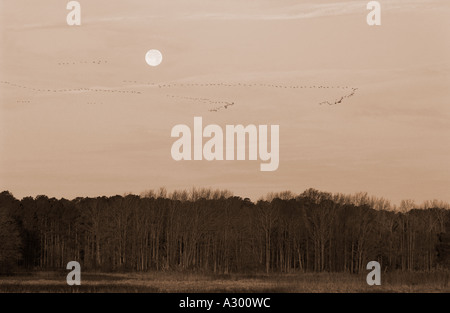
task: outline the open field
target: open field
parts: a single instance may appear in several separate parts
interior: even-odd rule
[[[273,292],[277,293],[346,292],[450,292],[449,279],[449,273],[437,272],[403,273],[399,272],[382,274],[382,286],[367,286],[365,275],[354,275],[343,273],[309,273],[258,275],[233,274],[229,275],[216,275],[192,273],[165,273],[161,272],[143,273],[112,274],[108,273],[82,273],[82,286],[72,286],[66,284],[65,272],[41,272],[29,274],[19,274],[14,276],[0,277],[0,292],[56,292],[60,293],[73,292],[131,292],[135,293],[142,292],[158,293],[175,292],[215,292],[219,293],[234,292]]]

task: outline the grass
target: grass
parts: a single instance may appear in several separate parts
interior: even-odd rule
[[[352,293],[367,292],[450,292],[448,272],[417,272],[411,273],[401,272],[383,273],[381,286],[368,286],[366,282],[366,276],[343,273],[309,273],[254,275],[237,274],[223,275],[202,274],[187,272],[159,272],[118,274],[114,273],[82,273],[82,279],[81,286],[67,286],[66,281],[67,272],[34,272],[36,273],[17,274],[13,276],[0,276],[0,292],[22,293],[27,292],[52,292],[60,293],[87,292],[91,293],[100,292],[107,293],[126,292],[164,293],[175,292],[204,292],[227,293],[242,292],[251,293],[255,292],[266,293],[292,292],[297,293],[348,292]]]

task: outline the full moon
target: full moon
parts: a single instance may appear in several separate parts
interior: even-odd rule
[[[153,66],[158,66],[162,61],[162,55],[160,51],[159,50],[151,49],[153,50],[149,50],[146,54],[145,59],[148,65]]]

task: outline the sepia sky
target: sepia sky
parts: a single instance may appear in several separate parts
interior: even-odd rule
[[[369,27],[366,22],[367,1],[297,0],[179,0],[81,1],[81,26],[67,26],[67,1],[52,0],[30,1],[0,1],[0,190],[9,190],[17,197],[45,195],[68,198],[141,192],[163,186],[170,190],[200,186],[229,189],[238,195],[255,199],[270,191],[290,190],[299,193],[310,187],[331,192],[352,193],[362,191],[398,202],[402,199],[413,199],[418,202],[428,199],[450,200],[450,1],[444,0],[382,0],[382,25]],[[276,172],[260,172],[260,161],[173,161],[170,152],[174,139],[170,137],[172,126],[185,123],[193,129],[193,116],[202,116],[204,124],[270,124],[280,124],[280,165]],[[164,57],[161,65],[152,68],[145,63],[145,53],[151,49],[159,49]],[[351,88],[358,88],[353,96],[335,105],[322,104],[348,94]],[[233,101],[232,107],[214,112],[208,110]],[[288,86],[309,86],[300,89]]]

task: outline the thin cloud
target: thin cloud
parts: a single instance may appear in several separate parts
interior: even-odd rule
[[[336,16],[365,13],[367,10],[366,6],[368,1],[356,0],[351,1],[324,3],[306,3],[283,6],[281,2],[276,8],[261,6],[260,10],[253,9],[248,12],[243,11],[235,12],[214,12],[205,7],[204,11],[188,12],[179,12],[168,10],[168,13],[154,14],[150,14],[141,12],[131,15],[109,16],[103,16],[83,18],[82,25],[89,25],[107,23],[113,23],[136,22],[158,19],[199,19],[222,20],[286,20],[307,19],[323,17]],[[383,11],[390,10],[404,10],[426,8],[435,8],[439,5],[445,4],[449,5],[447,1],[439,0],[391,0],[387,1],[379,0]],[[9,26],[5,28],[14,31],[66,27],[65,19],[59,22],[47,22]]]
[[[204,18],[209,19],[240,20],[285,20],[306,19],[333,16],[339,16],[343,15],[356,14],[367,11],[366,6],[368,2],[359,0],[360,1],[351,1],[327,3],[309,3],[292,5],[283,7],[277,10],[270,9],[264,10],[269,12],[253,12],[245,13],[239,12],[225,13],[221,12],[211,13],[198,13],[187,16],[187,18],[198,19]],[[413,9],[429,7],[434,7],[433,3],[442,3],[442,0],[393,0],[388,2],[380,1],[383,10]]]

